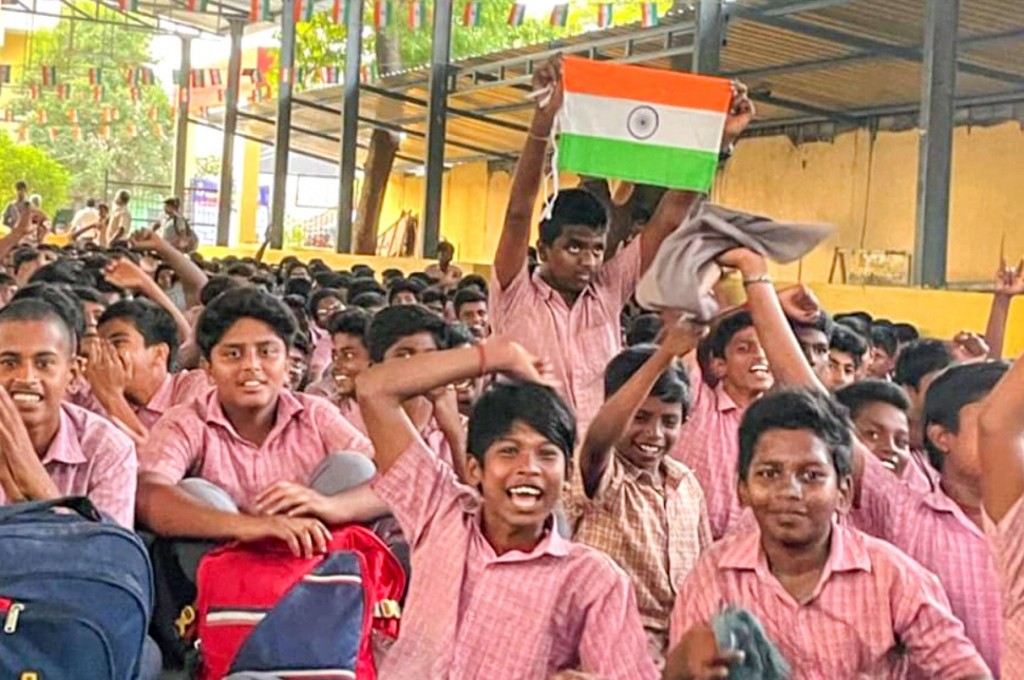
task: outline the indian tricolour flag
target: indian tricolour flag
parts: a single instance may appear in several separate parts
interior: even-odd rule
[[[608,28],[612,25],[613,17],[613,3],[601,3],[598,7],[598,28]]]
[[[705,192],[710,189],[718,163],[723,131],[732,96],[731,83],[725,79],[569,57],[563,59],[564,103],[559,116],[558,169],[583,175],[620,179],[644,184]]]
[[[481,24],[482,2],[467,2],[464,7],[463,16],[463,25],[466,27],[479,27]]]
[[[522,26],[525,20],[526,5],[521,3],[514,3],[510,8],[507,23],[511,26]]]

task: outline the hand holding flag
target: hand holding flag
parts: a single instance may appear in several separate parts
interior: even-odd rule
[[[733,144],[751,123],[756,114],[756,109],[748,93],[748,86],[738,81],[734,81],[732,86],[733,96],[727,116],[723,136],[723,149],[727,148]]]
[[[533,75],[530,97],[537,101],[537,110],[534,116],[534,123],[531,133],[545,136],[549,135],[555,119],[562,106],[563,98],[563,91],[561,73],[561,57],[555,57],[536,68]]]

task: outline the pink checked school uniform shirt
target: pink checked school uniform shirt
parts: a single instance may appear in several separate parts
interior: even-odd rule
[[[217,390],[213,389],[202,399],[170,409],[151,430],[149,439],[139,452],[141,472],[156,474],[172,485],[189,475],[200,477],[225,490],[242,510],[248,512],[261,492],[279,480],[306,484],[313,471],[332,452],[361,452],[372,458],[373,453],[370,441],[342,418],[334,405],[320,398],[284,390],[280,393],[275,426],[264,442],[258,446],[242,438],[224,414]]]
[[[381,680],[543,680],[560,670],[579,668],[605,680],[652,680],[659,675],[649,654],[632,587],[625,573],[601,552],[563,539],[553,528],[531,553],[512,551],[498,556],[481,531],[481,500],[474,490],[457,483],[451,468],[438,460],[418,437],[387,473],[372,481],[375,492],[391,509],[411,547],[412,577],[402,621],[402,632],[377,673]]]
[[[526,265],[504,291],[495,278],[490,289],[490,308],[494,333],[516,341],[534,355],[551,361],[559,393],[574,408],[581,439],[604,401],[603,376],[607,363],[621,350],[622,340],[620,313],[634,292],[641,273],[640,239],[636,238],[605,263],[596,276],[570,307],[561,294],[542,279],[538,270],[531,276]]]
[[[964,513],[962,509],[938,487],[929,493],[916,491],[903,482],[871,455],[865,455],[865,468],[861,484],[859,505],[849,515],[855,527],[893,544],[938,577],[951,603],[953,612],[964,624],[967,636],[975,645],[994,675],[999,676],[1002,623],[998,582],[992,553],[983,530]]]
[[[167,375],[160,387],[145,406],[140,406],[135,409],[137,417],[146,428],[151,429],[165,412],[175,406],[187,404],[212,390],[212,385],[204,371],[196,370],[188,370]]]
[[[771,573],[761,543],[759,530],[733,532],[706,552],[682,586],[672,614],[671,637],[674,646],[693,625],[707,622],[728,605],[746,608],[758,618],[793,670],[792,680],[837,680],[903,678],[907,661],[933,680],[955,680],[986,673],[986,666],[964,633],[963,626],[951,613],[948,601],[935,577],[891,545],[834,523],[829,557],[816,588],[807,602],[798,602]],[[898,643],[905,648],[906,660],[896,653]]]
[[[59,429],[41,461],[43,466],[61,494],[67,496],[86,496],[102,511],[108,514],[122,526],[132,528],[134,524],[135,502],[138,466],[135,447],[131,439],[109,421],[83,408],[65,402],[61,407]],[[0,505],[8,503],[4,491],[0,486]]]
[[[1009,680],[1024,678],[1024,497],[1021,497],[997,526],[986,518],[986,529],[992,546],[1002,590],[1002,602],[1004,626],[1003,635],[1002,678]]]

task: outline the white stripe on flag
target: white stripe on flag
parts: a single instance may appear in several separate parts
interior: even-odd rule
[[[677,107],[656,103],[576,93],[566,90],[561,115],[561,132],[676,148],[684,148],[715,153],[719,153],[726,117],[725,113]]]
[[[309,582],[330,584],[328,583],[345,583],[362,584],[361,576],[356,575],[320,575],[310,574],[303,577],[303,581]]]

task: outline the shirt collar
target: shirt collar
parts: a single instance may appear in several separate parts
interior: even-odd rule
[[[172,401],[174,385],[174,378],[172,374],[168,373],[158,389],[153,395],[147,404],[140,408],[159,414],[162,414],[173,405]]]
[[[965,512],[957,503],[946,494],[938,484],[933,486],[933,490],[922,497],[922,503],[934,512],[952,515],[961,524],[977,535],[985,535],[982,530]]]
[[[547,301],[555,297],[565,300],[541,275],[541,269],[538,265],[532,275],[533,282],[541,296]],[[595,295],[594,284],[593,279],[580,293],[579,297]]]
[[[44,466],[51,462],[71,465],[75,465],[87,463],[87,459],[82,451],[76,424],[68,412],[68,408],[62,404],[60,412],[58,430],[41,460]]]
[[[685,468],[679,463],[666,455],[659,464],[658,470],[666,488],[678,488],[685,476]],[[651,472],[634,464],[616,450],[615,454],[617,463],[621,466],[625,474],[632,482],[644,482],[654,486],[654,479]]]
[[[864,543],[858,535],[833,520],[831,541],[828,558],[819,583],[819,590],[831,573],[855,571],[871,571],[871,562]],[[755,571],[761,576],[771,576],[761,544],[761,537],[759,529],[741,533],[724,551],[719,561],[721,568],[743,571]]]
[[[715,388],[717,410],[720,412],[726,412],[739,410],[739,407],[725,389],[724,385],[724,381],[719,381]]]
[[[274,427],[267,439],[267,442],[290,421],[305,409],[304,405],[287,389],[283,388],[279,394]],[[219,396],[219,389],[213,388],[206,397],[205,420],[207,424],[216,424],[226,429],[239,438],[237,431],[224,412]]]
[[[534,549],[528,553],[517,550],[513,550],[496,557],[491,561],[498,563],[512,563],[533,561],[545,555],[556,557],[563,557],[569,554],[570,542],[561,536],[555,525],[554,518],[550,517],[548,521],[544,536]],[[481,536],[486,543],[486,538],[481,532]]]

